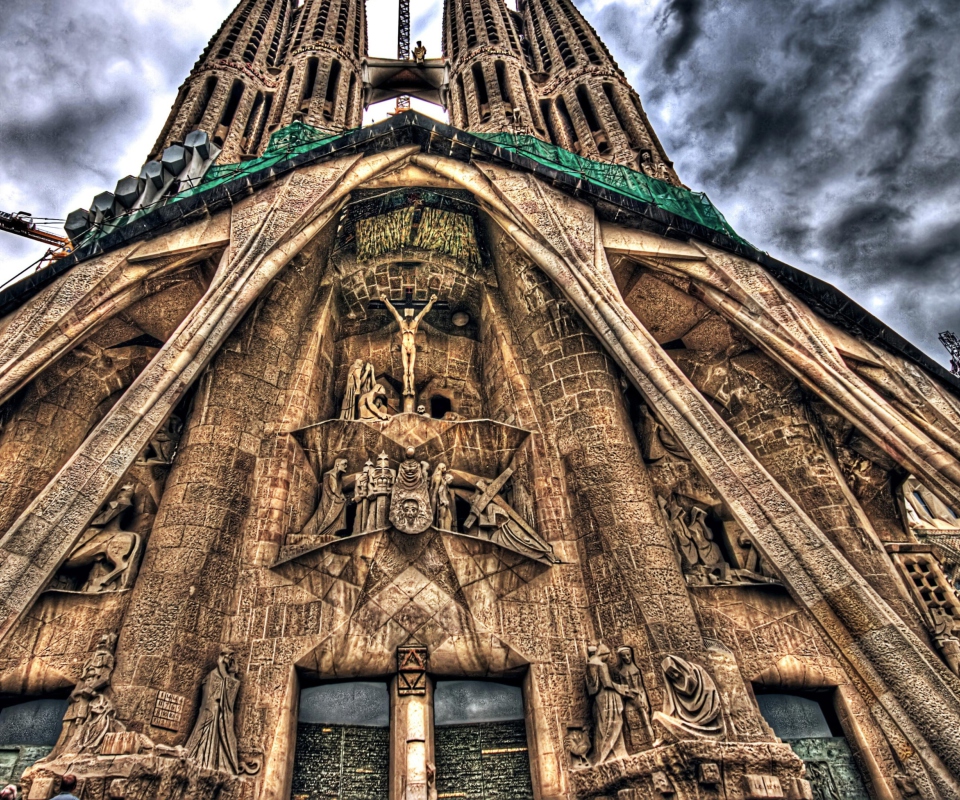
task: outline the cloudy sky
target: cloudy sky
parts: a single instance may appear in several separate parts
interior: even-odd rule
[[[775,256],[831,282],[944,364],[937,331],[960,328],[960,2],[949,0],[575,0],[606,41],[644,101],[650,117],[686,184],[707,192],[743,237]],[[177,88],[236,0],[114,0],[84,4],[71,0],[0,0],[0,209],[60,218],[140,167],[161,128]],[[373,55],[394,55],[396,0],[368,0]],[[45,249],[0,233],[0,282],[34,262]],[[415,38],[423,38],[432,54],[439,53],[441,0],[412,0]],[[386,109],[374,108],[367,121],[382,117]]]

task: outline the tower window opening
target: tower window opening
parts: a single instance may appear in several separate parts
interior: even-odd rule
[[[215,140],[219,147],[225,141],[235,118],[238,109],[244,95],[245,87],[243,83],[239,80],[235,80],[231,89],[229,99],[225,107],[215,136]]]
[[[310,104],[315,92],[319,66],[319,59],[315,58],[310,58],[307,63],[307,68],[305,76],[299,109],[302,112],[306,112],[309,108]]]
[[[263,106],[264,100],[264,96],[262,92],[257,92],[252,106],[249,113],[241,142],[241,148],[247,153],[251,152],[250,144],[252,144],[253,134],[257,126]]]
[[[512,114],[512,110],[515,105],[511,94],[505,64],[502,60],[495,61],[495,72],[497,80],[499,93],[501,98],[508,108],[508,113]]]
[[[450,57],[454,60],[459,57],[461,48],[460,45],[458,21],[457,21],[454,4],[452,5],[451,0],[447,0],[446,7],[447,14],[449,15],[448,26],[450,33]]]
[[[554,10],[551,8],[546,11],[547,21],[550,28],[564,64],[566,68],[571,69],[576,66],[576,58],[571,49],[568,41]]]
[[[274,96],[272,93],[266,96],[262,114],[261,113],[259,123],[257,126],[255,135],[251,144],[248,148],[249,153],[259,153],[262,145],[265,131],[273,110]]]
[[[601,155],[609,152],[609,142],[606,134],[596,114],[592,100],[586,86],[581,85],[576,88],[575,95],[582,112],[584,118],[593,136],[598,151]]]
[[[634,133],[633,127],[613,85],[609,83],[603,83],[603,89],[604,93],[618,121],[620,127],[626,136],[631,147],[636,148],[640,146]]]
[[[355,10],[353,24],[353,44],[352,42],[354,56],[358,58],[361,56],[361,18],[365,11],[363,5],[360,8]]]
[[[350,0],[341,0],[341,2],[335,37],[336,42],[342,45],[346,43],[346,36],[348,21],[348,15],[350,4]]]
[[[313,33],[313,39],[319,41],[323,39],[325,34],[328,17],[330,9],[330,2],[329,1],[321,3],[315,22]]]
[[[530,14],[533,24],[535,37],[537,41],[537,45],[540,56],[542,69],[547,72],[551,71],[553,66],[552,58],[549,52],[543,32],[539,15],[539,11],[536,5],[530,4]]]
[[[445,415],[453,410],[451,399],[441,395],[436,395],[431,398],[430,404],[431,412],[431,417],[438,419],[443,419]]]
[[[565,135],[572,151],[579,154],[582,148],[576,129],[568,109],[565,101],[562,97],[558,97],[555,105]]]
[[[268,56],[268,63],[273,66],[277,66],[280,59],[280,50],[284,37],[285,30],[287,26],[287,3],[282,3],[280,9]]]
[[[492,13],[490,6],[488,4],[484,3],[482,7],[482,12],[486,29],[487,36],[489,43],[495,44],[499,43],[500,39]]]
[[[324,104],[324,117],[328,120],[332,120],[336,113],[336,104],[338,96],[341,71],[341,66],[339,60],[332,60]]]
[[[354,109],[356,102],[356,75],[351,72],[348,89],[346,113],[344,123],[348,129],[356,126]]]
[[[520,79],[526,101],[530,110],[533,124],[537,131],[542,135],[545,133],[543,123],[537,113],[537,105],[527,76],[524,71],[520,71]]]
[[[485,80],[481,64],[477,63],[472,66],[472,74],[476,90],[481,123],[489,121],[491,114],[489,104],[489,98]]]
[[[551,100],[540,100],[540,111],[547,128],[547,134],[551,142],[554,144],[562,146],[562,141],[558,135],[554,125],[554,121],[552,117],[552,105]]]
[[[467,43],[468,49],[477,46],[477,37],[476,33],[472,6],[470,0],[462,3]]]
[[[274,112],[274,116],[270,123],[271,128],[279,124],[282,117],[285,105],[288,101],[295,71],[291,66],[287,71],[280,94],[279,94],[276,106]]]
[[[466,95],[465,86],[462,75],[458,75],[456,80],[457,90],[456,104],[460,115],[459,124],[464,127],[468,127],[470,123]]]

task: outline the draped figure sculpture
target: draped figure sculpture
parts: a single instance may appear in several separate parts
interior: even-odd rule
[[[661,664],[665,685],[663,711],[654,713],[654,721],[663,727],[668,735],[675,739],[694,738],[716,738],[725,734],[719,692],[713,680],[704,668],[675,656],[667,656]]]
[[[358,419],[360,412],[358,405],[361,398],[373,390],[376,383],[375,372],[373,365],[365,362],[361,359],[357,359],[353,364],[348,374],[345,392],[341,407],[340,419],[349,421]]]
[[[628,694],[626,687],[614,681],[611,673],[610,664],[611,652],[605,644],[588,647],[588,659],[586,667],[586,684],[588,693],[593,701],[594,733],[594,746],[591,760],[593,764],[601,764],[609,760],[623,758],[628,755],[624,740],[623,697]]]
[[[185,746],[186,753],[200,767],[229,773],[233,775],[254,774],[259,770],[259,765],[243,763],[239,758],[235,722],[236,705],[241,683],[234,654],[230,648],[224,648],[219,655],[217,664],[204,681],[200,709],[197,722]]]

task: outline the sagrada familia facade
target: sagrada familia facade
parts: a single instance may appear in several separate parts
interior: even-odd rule
[[[73,774],[82,800],[440,800],[777,800],[952,800],[960,795],[960,382],[835,289],[759,251],[739,237],[705,196],[683,185],[621,70],[572,0],[447,0],[440,57],[370,58],[363,0],[242,0],[194,67],[144,168],[67,219],[73,254],[0,294],[0,780],[19,781],[24,798],[46,800]],[[361,128],[364,106],[397,96],[422,97],[446,108],[449,125],[409,111]]]

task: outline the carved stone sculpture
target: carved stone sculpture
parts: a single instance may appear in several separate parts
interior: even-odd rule
[[[347,470],[348,463],[346,459],[339,458],[334,462],[334,467],[323,476],[323,484],[321,502],[315,514],[305,527],[303,534],[321,536],[340,533],[347,530],[346,513],[346,498],[343,492],[342,483],[342,476]]]
[[[220,654],[217,665],[208,675],[204,682],[198,720],[185,746],[186,753],[199,767],[222,771],[233,775],[255,774],[259,766],[241,763],[239,759],[235,725],[235,710],[240,687],[240,681],[233,651],[225,647]]]
[[[340,420],[358,420],[359,404],[362,397],[373,390],[375,383],[375,374],[373,364],[366,363],[361,359],[357,359],[352,366],[348,374],[347,383],[341,409]]]
[[[366,527],[366,531],[381,530],[387,527],[389,522],[390,503],[396,478],[397,472],[389,466],[389,459],[386,453],[382,452],[377,458],[376,467],[371,470],[368,494],[368,519]]]
[[[641,406],[640,417],[638,428],[644,460],[648,462],[656,462],[669,455],[684,461],[688,461],[689,457],[669,432],[665,430],[645,406]]]
[[[110,699],[104,694],[109,688],[115,664],[114,651],[118,637],[113,633],[102,636],[96,649],[83,665],[79,680],[70,696],[70,703],[64,718],[65,726],[69,726],[65,751],[71,753],[97,752],[107,733],[124,731],[125,727],[115,719],[116,712]]]
[[[568,725],[564,743],[568,751],[572,755],[573,766],[582,768],[590,766],[587,756],[591,749],[592,745],[589,730],[583,726]]]
[[[436,511],[436,526],[442,530],[456,532],[457,526],[453,494],[450,488],[455,477],[448,472],[442,476],[442,480],[437,487],[435,499]]]
[[[61,568],[68,571],[91,567],[90,571],[79,591],[86,594],[97,594],[129,588],[135,576],[135,565],[141,549],[142,539],[138,533],[123,530],[121,526],[123,514],[135,506],[135,484],[127,484],[93,521]],[[50,588],[72,588],[72,585],[64,584],[58,577]]]
[[[608,647],[601,645],[588,647],[588,659],[586,667],[586,681],[587,691],[592,700],[594,723],[594,746],[591,760],[593,764],[600,764],[612,759],[623,758],[627,756],[623,733],[624,722],[623,717],[624,706],[623,697],[628,694],[627,688],[612,679],[609,661],[612,655]]]
[[[359,419],[367,421],[372,420],[386,421],[390,418],[390,414],[385,411],[387,393],[385,389],[381,384],[377,383],[368,391],[363,394],[359,399]]]
[[[429,478],[429,464],[415,460],[415,449],[411,447],[406,450],[406,459],[401,463],[397,472],[390,509],[390,522],[399,530],[408,534],[418,534],[428,530],[433,520]]]
[[[545,541],[504,501],[496,494],[490,495],[491,488],[486,481],[478,480],[476,484],[476,491],[471,499],[471,507],[475,515],[478,526],[482,531],[486,531],[490,540],[501,546],[535,559],[559,563],[551,545]],[[471,523],[468,517],[467,524]]]
[[[353,530],[354,536],[365,532],[369,513],[369,497],[371,473],[374,463],[368,459],[361,472],[357,477],[355,484],[353,500],[356,506],[356,513]]]
[[[172,464],[177,451],[182,434],[183,424],[180,418],[175,415],[171,415],[166,422],[155,435],[141,457],[136,462],[138,466],[168,466]]]
[[[661,663],[665,684],[663,711],[654,713],[654,721],[662,726],[675,739],[718,737],[723,736],[724,730],[719,692],[713,680],[704,668],[676,656],[668,656]]]
[[[404,309],[403,317],[393,305],[388,298],[384,298],[384,302],[399,324],[401,336],[401,353],[404,375],[403,395],[411,397],[415,396],[415,387],[414,374],[416,359],[416,344],[415,339],[420,323],[427,313],[431,310],[439,298],[434,293],[426,306],[414,317],[412,308]]]
[[[935,607],[930,609],[930,613],[933,620],[933,632],[935,641],[946,663],[953,673],[960,676],[960,637],[956,636],[955,620],[947,612],[940,608]]]
[[[643,727],[643,734],[647,737],[647,741],[652,744],[656,738],[652,726],[650,716],[650,705],[641,673],[635,662],[633,648],[629,646],[619,646],[616,651],[618,659],[616,672],[619,683],[626,688],[627,692],[624,698],[625,713],[629,710],[635,711]],[[629,729],[629,716],[627,719]]]

